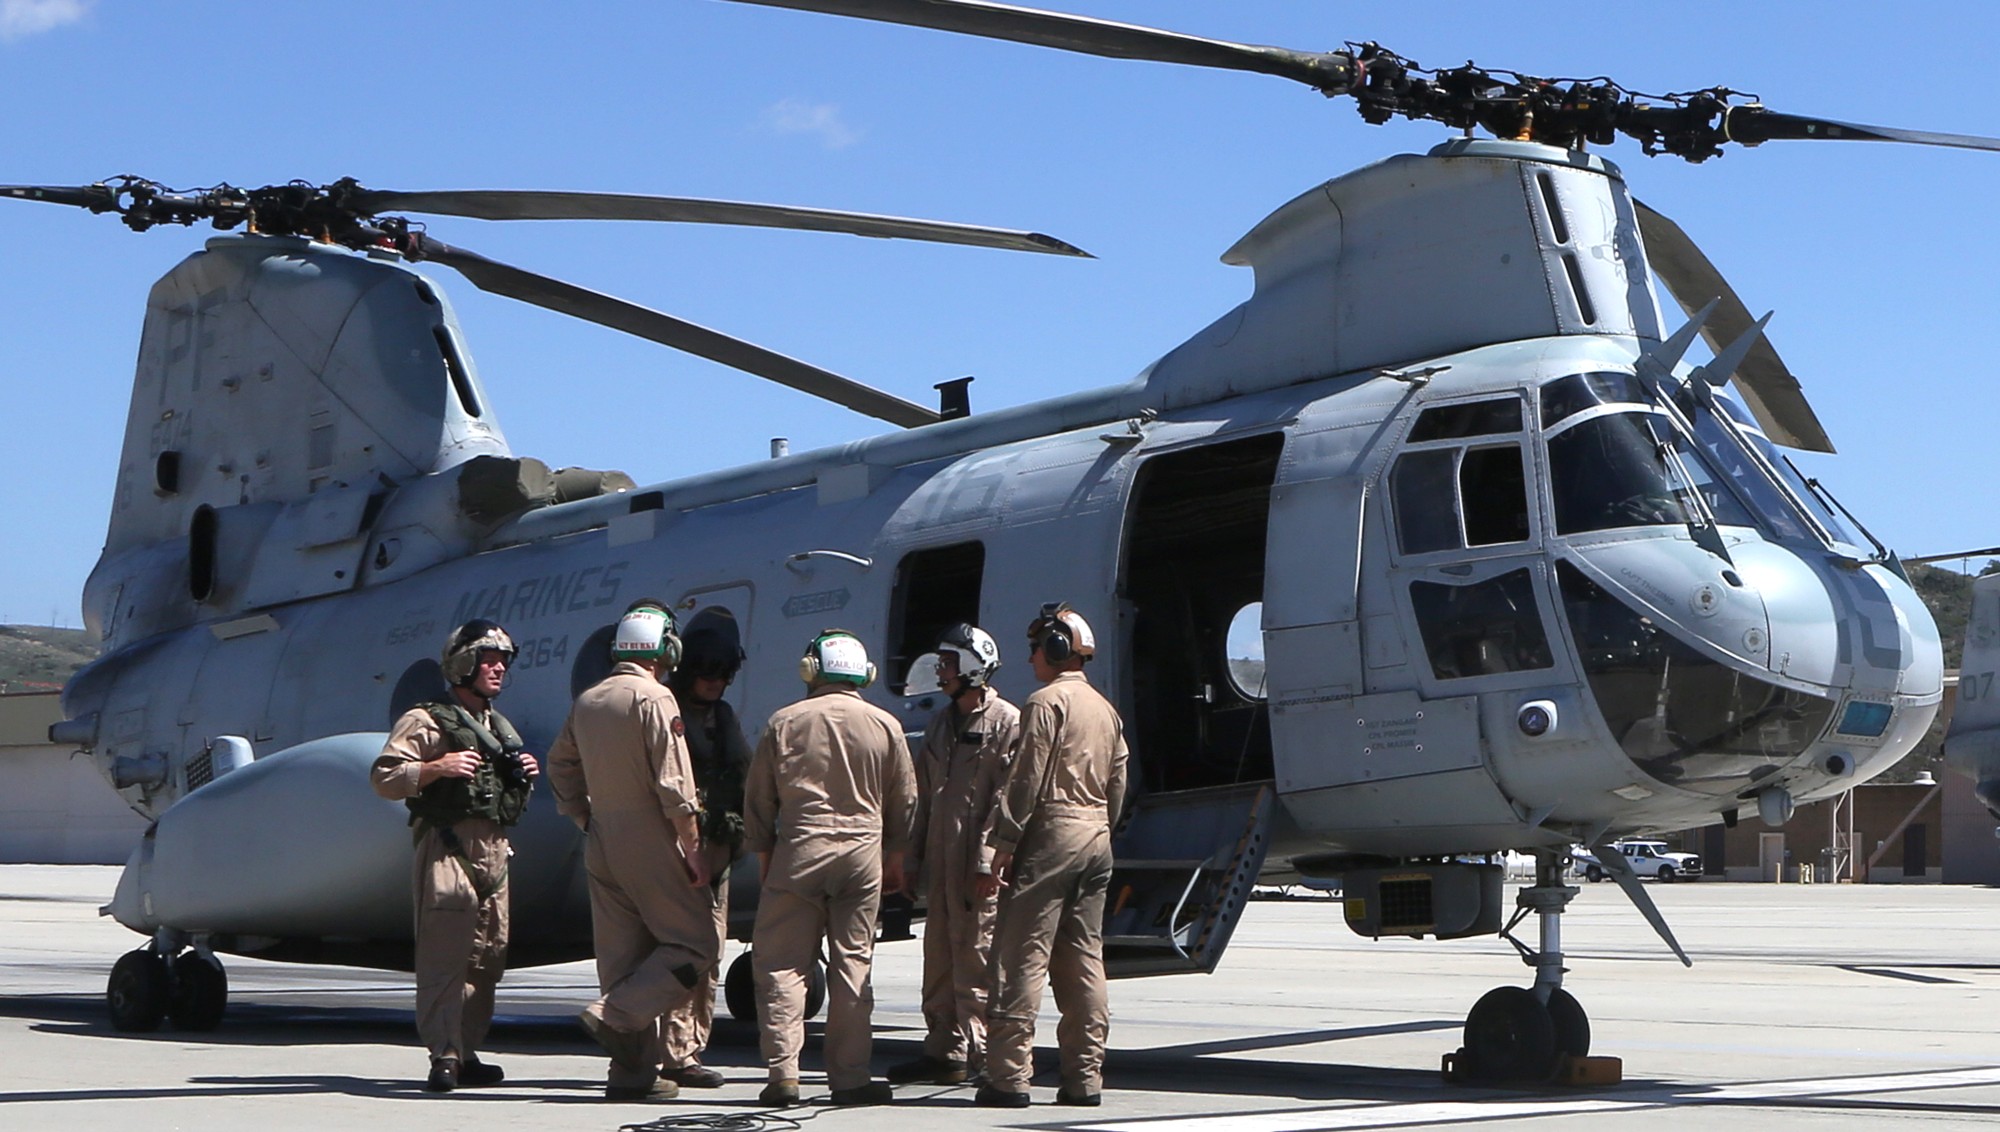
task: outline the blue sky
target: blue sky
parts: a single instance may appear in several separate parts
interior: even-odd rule
[[[181,187],[354,177],[380,188],[578,188],[803,204],[1040,229],[1094,251],[1095,262],[816,234],[654,225],[430,223],[445,241],[691,318],[927,403],[933,382],[972,373],[975,411],[1121,381],[1249,294],[1250,274],[1216,258],[1246,229],[1293,195],[1359,164],[1442,141],[1442,127],[1362,124],[1350,107],[1274,78],[1103,59],[713,0],[548,5],[505,2],[282,4],[0,0],[0,183],[83,183],[130,171]],[[1897,550],[1916,554],[2000,543],[1991,499],[2000,469],[1986,347],[1997,327],[2000,155],[1863,144],[1772,144],[1693,166],[1612,147],[1639,197],[1682,223],[1771,327],[1842,455],[1801,461]],[[1072,0],[1067,10],[1223,38],[1319,50],[1372,38],[1433,67],[1466,61],[1548,75],[1610,75],[1630,88],[1662,92],[1721,84],[1759,93],[1772,108],[1910,128],[2000,135],[1989,79],[2000,5],[1967,3],[1594,5],[1586,10],[1411,2],[1395,5],[1265,0]],[[108,217],[0,200],[0,521],[10,552],[0,580],[0,621],[77,623],[80,589],[100,547],[145,296],[152,281],[200,244],[205,229],[129,233]],[[643,483],[762,458],[775,434],[803,449],[880,432],[875,422],[658,347],[485,295],[440,269],[513,448],[555,464],[622,467]]]

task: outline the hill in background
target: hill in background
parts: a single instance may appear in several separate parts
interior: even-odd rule
[[[76,670],[97,657],[99,650],[97,641],[85,630],[37,626],[0,625],[0,693],[46,692],[59,689]]]

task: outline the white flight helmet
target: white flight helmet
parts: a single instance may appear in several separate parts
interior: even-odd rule
[[[610,651],[613,661],[633,661],[646,664],[658,663],[669,670],[677,666],[681,657],[681,644],[672,612],[662,603],[643,598],[631,606],[616,625]]]
[[[944,654],[956,657],[958,675],[969,689],[986,688],[1001,666],[998,643],[984,630],[966,623],[960,623],[947,630],[941,637],[936,651],[919,657],[911,666],[904,691],[905,695],[923,695],[942,691],[942,673],[937,669]]]

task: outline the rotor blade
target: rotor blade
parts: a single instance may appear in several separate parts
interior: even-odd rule
[[[913,427],[941,420],[937,412],[797,360],[698,325],[620,299],[507,265],[418,234],[411,239],[410,257],[451,266],[482,290],[530,303],[642,337],[765,378],[900,426]]]
[[[1840,140],[1885,141],[1945,147],[2000,151],[2000,139],[1971,135],[1950,134],[1857,124],[1776,112],[1753,106],[1732,107],[1725,119],[1723,129],[1728,139],[1752,146],[1770,140]]]
[[[1949,553],[1907,557],[1900,557],[1900,561],[1906,565],[1929,564],[1937,562],[1976,557],[1988,557],[2000,555],[2000,547],[1989,547],[1980,549],[1958,551]]]
[[[1743,302],[1716,267],[1676,223],[1635,199],[1634,206],[1651,265],[1664,281],[1681,309],[1691,316],[1714,298],[1721,301],[1702,327],[1703,337],[1718,355],[1756,323]],[[1773,442],[1810,451],[1833,453],[1834,447],[1798,384],[1767,338],[1760,338],[1735,370],[1735,383],[1747,407]]]
[[[409,211],[493,220],[588,219],[726,224],[823,231],[882,238],[900,238],[1090,258],[1089,253],[1045,234],[954,223],[798,207],[711,200],[593,192],[482,190],[404,191],[357,189],[349,199],[363,212]]]
[[[83,186],[0,185],[0,197],[5,197],[81,207],[96,212],[110,211],[116,204],[116,193],[105,184]]]
[[[1345,52],[1318,53],[1216,40],[1134,25],[976,0],[737,0],[747,2],[943,30],[1101,56],[1181,64],[1268,74],[1298,81],[1330,95],[1347,93],[1360,78],[1353,57]]]

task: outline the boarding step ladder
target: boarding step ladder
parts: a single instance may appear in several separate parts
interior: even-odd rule
[[[1103,925],[1106,973],[1113,978],[1174,973],[1208,973],[1216,966],[1248,899],[1266,854],[1275,801],[1273,784],[1269,781],[1144,795],[1132,802],[1130,816],[1114,840],[1114,864]]]

